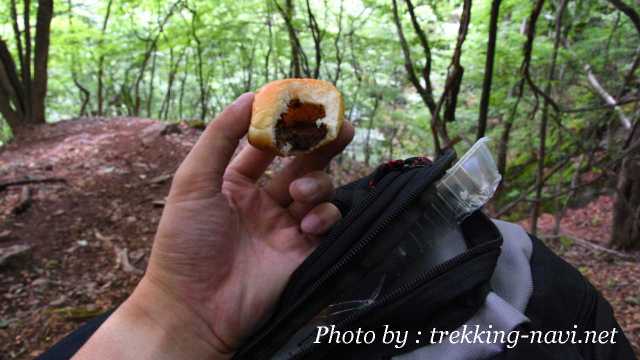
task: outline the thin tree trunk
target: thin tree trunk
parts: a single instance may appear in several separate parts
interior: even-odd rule
[[[498,146],[497,164],[497,168],[502,177],[502,183],[504,183],[506,178],[506,174],[508,153],[510,136],[511,132],[516,116],[519,105],[523,96],[524,88],[524,79],[520,79],[515,87],[517,92],[517,98],[510,113],[508,118],[505,122]]]
[[[389,136],[388,157],[389,160],[394,160],[394,142],[397,137],[397,135],[403,131],[404,129],[404,125],[402,129],[397,128],[399,127],[394,126],[391,130],[391,134]],[[402,146],[402,143],[399,145]]]
[[[300,55],[298,51],[297,41],[296,43],[297,36],[295,32],[295,28],[293,26],[292,21],[294,14],[294,5],[292,0],[286,0],[285,4],[286,8],[285,13],[283,13],[283,17],[285,17],[285,21],[287,25],[287,31],[288,31],[291,50],[291,77],[296,78],[302,77],[301,65],[300,60]]]
[[[536,177],[536,189],[534,201],[531,214],[531,232],[535,235],[537,232],[537,224],[541,208],[542,191],[544,186],[544,170],[546,155],[546,146],[547,128],[549,113],[549,102],[546,96],[544,100],[540,125],[539,132],[539,136],[538,163]],[[562,20],[567,3],[567,0],[562,0],[557,10],[555,25],[555,37],[553,50],[548,79],[544,93],[550,95],[552,88],[552,84],[555,78],[555,71],[562,33]]]
[[[205,83],[204,74],[203,56],[202,55],[203,51],[202,49],[202,45],[199,38],[198,38],[194,27],[193,32],[194,39],[196,42],[197,68],[198,81],[200,93],[199,99],[200,111],[200,120],[205,121],[207,114],[207,88]]]
[[[379,95],[375,95],[374,105],[372,110],[370,114],[367,129],[366,139],[365,146],[365,165],[369,167],[370,157],[370,141],[371,133],[373,126],[374,119],[378,108],[380,99],[379,100]]]
[[[104,110],[103,105],[104,101],[103,88],[103,79],[104,67],[105,55],[102,51],[102,47],[108,26],[108,22],[110,17],[113,0],[109,0],[107,4],[106,14],[103,20],[101,31],[101,35],[99,40],[97,46],[98,51],[101,51],[98,61],[97,83],[97,87],[96,91],[98,104],[97,115],[102,117]]]
[[[172,96],[173,85],[175,81],[175,79],[179,66],[186,51],[182,51],[180,55],[174,64],[174,54],[173,49],[170,49],[170,67],[167,82],[167,86],[164,98],[162,103],[157,117],[166,120],[168,117],[172,101],[173,101]]]
[[[451,143],[447,130],[446,124],[455,120],[455,113],[457,105],[457,99],[461,84],[462,78],[464,73],[464,69],[461,64],[462,47],[466,38],[471,18],[471,12],[472,0],[464,0],[461,14],[457,39],[449,67],[444,90],[441,96],[436,109],[436,114],[439,114],[442,106],[445,106],[443,117],[440,128],[441,133],[446,146]]]
[[[5,41],[0,38],[0,64],[3,68],[0,72],[0,92],[4,98],[0,103],[0,110],[7,120],[15,135],[30,125],[45,123],[45,101],[48,77],[47,70],[51,20],[53,16],[53,0],[39,0],[35,30],[35,41],[31,34],[30,11],[31,4],[30,0],[23,1],[23,10],[22,19],[24,31],[20,34],[16,2],[12,0],[11,5],[11,17],[13,22],[14,34],[17,40],[16,49],[19,50],[17,56],[21,66],[19,75],[14,61]],[[35,43],[35,48],[32,52],[32,43]]]
[[[147,44],[145,47],[145,51],[143,55],[143,59],[137,76],[133,86],[133,110],[132,112],[134,116],[139,116],[141,104],[140,85],[144,77],[148,63],[151,58],[152,53],[157,50],[157,43],[161,34],[162,34],[167,23],[181,2],[181,0],[178,0],[172,4],[167,13],[159,22],[159,26],[156,34],[147,40]]]
[[[87,114],[86,109],[90,99],[90,93],[78,80],[75,74],[72,75],[73,81],[74,83],[82,95],[82,101],[81,108],[79,114],[80,117],[88,115]]]
[[[336,54],[336,68],[334,76],[332,80],[334,85],[337,85],[341,75],[342,57],[340,46],[340,42],[342,34],[342,23],[344,7],[344,0],[340,0],[340,5],[338,17],[338,31],[334,42],[334,46]]]
[[[6,43],[0,37],[0,93],[4,95],[0,99],[0,108],[5,119],[10,122],[12,129],[24,120],[24,99],[22,95],[23,90],[19,78],[18,71]],[[12,121],[15,125],[11,125]]]
[[[252,45],[251,52],[249,57],[249,61],[247,65],[243,66],[244,80],[244,92],[247,92],[251,91],[253,84],[254,66],[256,49],[257,45],[255,40]]]
[[[186,58],[183,76],[182,75],[179,93],[178,114],[180,120],[184,120],[183,113],[183,108],[185,89],[186,81],[188,73],[189,60],[189,56],[186,57]]]
[[[24,39],[24,67],[22,70],[22,77],[23,87],[25,90],[25,98],[27,102],[26,104],[25,119],[28,122],[35,122],[34,113],[34,109],[31,66],[32,68],[32,57],[31,52],[32,44],[30,18],[30,0],[23,0],[23,25],[24,29],[23,33]]]
[[[425,54],[425,64],[422,69],[422,75],[424,82],[423,86],[416,75],[409,45],[404,35],[400,19],[396,0],[392,0],[393,10],[393,17],[402,51],[404,56],[404,66],[410,81],[431,113],[430,126],[436,154],[441,152],[440,140],[438,135],[439,119],[436,109],[437,106],[433,96],[430,78],[431,66],[431,56],[430,47],[425,33],[420,26],[413,12],[413,5],[410,0],[405,0],[410,13],[414,29],[418,35],[421,45]]]
[[[313,74],[313,78],[319,78],[320,74],[321,65],[322,57],[321,45],[323,33],[320,29],[315,17],[311,9],[310,2],[309,0],[306,0],[306,4],[308,19],[308,26],[311,31],[314,45],[315,55],[315,64]]]
[[[45,101],[47,92],[48,76],[48,62],[50,38],[50,26],[53,15],[53,0],[40,0],[38,8],[36,27],[36,34],[35,49],[33,91],[34,93],[33,101],[34,107],[34,120],[38,123],[45,123]]]
[[[616,199],[614,205],[614,209],[612,231],[610,242],[610,246],[626,249],[636,249],[640,248],[640,179],[638,175],[640,172],[640,151],[635,150],[625,157],[619,170],[618,180],[616,188]],[[636,131],[631,142],[636,144],[640,139],[640,131]]]
[[[493,0],[492,3],[489,30],[489,34],[487,46],[487,53],[485,63],[485,68],[480,105],[478,124],[478,128],[476,138],[479,139],[485,136],[487,124],[488,109],[490,101],[490,97],[492,84],[494,63],[496,46],[496,40],[498,29],[497,27],[498,23],[501,0]]]
[[[22,113],[18,116],[22,119],[25,116],[28,103],[27,101],[26,90],[23,86],[25,84],[20,84],[17,80],[17,74],[19,73],[11,68],[15,68],[15,64],[11,65],[5,64],[5,70],[9,76],[16,74],[12,85],[17,101],[16,111]],[[16,44],[18,62],[20,66],[20,72],[21,76],[24,76],[23,69],[25,69],[25,61],[22,42],[22,36],[19,27],[19,22],[17,12],[16,0],[11,0],[11,14],[15,40]],[[13,60],[9,54],[8,57],[13,64]]]
[[[147,102],[146,107],[147,117],[150,118],[152,117],[151,113],[152,109],[152,105],[154,96],[154,84],[156,68],[157,55],[157,51],[154,51],[152,59],[150,78],[149,90],[147,98]]]
[[[302,77],[303,73],[307,77],[311,77],[307,57],[303,47],[302,46],[293,22],[295,11],[293,0],[286,0],[285,5],[285,10],[281,7],[277,0],[273,0],[275,5],[284,20],[288,32],[291,51],[291,57],[289,77],[298,78]]]
[[[268,48],[265,56],[264,69],[264,74],[265,78],[264,81],[265,83],[269,82],[270,57],[273,50],[273,39],[272,20],[273,22],[272,13],[272,9],[269,2],[267,5],[268,10],[267,17],[266,22],[267,20],[268,34],[269,34],[268,41]]]
[[[10,128],[14,128],[19,126],[20,118],[18,115],[17,111],[12,108],[10,100],[11,98],[7,85],[5,82],[6,76],[4,69],[0,62],[0,115],[2,115],[7,122]]]
[[[87,108],[90,103],[91,96],[90,92],[86,87],[82,85],[79,79],[78,74],[77,67],[78,63],[77,59],[76,52],[71,52],[70,58],[71,64],[71,74],[72,80],[79,92],[79,96],[82,100],[80,108],[78,115],[80,117],[88,115]],[[72,1],[68,0],[68,19],[69,27],[73,29],[73,8]],[[77,42],[73,41],[73,46],[78,46]]]

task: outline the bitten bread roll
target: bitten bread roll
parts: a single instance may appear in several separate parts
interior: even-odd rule
[[[344,105],[341,95],[334,85],[325,81],[313,79],[285,79],[271,82],[263,86],[256,94],[253,104],[251,123],[248,135],[249,142],[256,147],[283,156],[295,155],[309,152],[336,139],[342,126],[344,114]]]

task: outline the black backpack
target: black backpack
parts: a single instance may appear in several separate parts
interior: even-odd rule
[[[338,189],[333,202],[341,211],[343,218],[322,241],[320,245],[293,274],[272,317],[246,344],[236,355],[234,359],[386,359],[394,357],[413,359],[634,359],[631,347],[614,318],[610,306],[577,271],[520,228],[512,224],[492,221],[478,209],[460,223],[446,216],[435,216],[429,192],[455,160],[455,153],[449,149],[433,162],[421,157],[382,164],[373,174]],[[435,345],[431,342],[436,331],[453,331],[478,318],[482,321],[495,321],[502,324],[505,331],[516,331],[526,335],[533,331],[575,331],[579,341],[583,331],[617,331],[615,344],[556,344],[521,340],[511,348],[505,338],[495,344]],[[393,331],[397,340],[389,343],[389,333]],[[405,333],[402,344],[396,341]],[[498,265],[502,247],[504,253]],[[360,343],[355,342],[359,332]]]

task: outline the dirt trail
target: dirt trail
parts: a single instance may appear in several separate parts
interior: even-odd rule
[[[65,179],[66,183],[42,183],[27,185],[31,190],[31,207],[16,216],[11,212],[20,199],[23,186],[10,187],[0,194],[0,247],[18,244],[33,245],[32,256],[0,272],[0,293],[2,297],[0,308],[0,358],[32,358],[88,317],[108,309],[123,300],[136,282],[145,266],[152,238],[161,213],[159,203],[167,193],[170,180],[166,175],[172,173],[198,137],[199,131],[183,126],[179,134],[159,135],[157,122],[145,119],[119,118],[66,121],[36,129],[28,141],[6,146],[0,153],[0,182],[28,177]],[[131,266],[125,266],[124,255]]]
[[[200,131],[181,125],[178,133],[160,134],[163,126],[153,120],[133,118],[112,118],[108,119],[81,119],[43,126],[35,130],[26,141],[10,144],[0,149],[0,185],[9,180],[32,178],[60,178],[66,181],[15,186],[0,191],[0,249],[15,245],[32,245],[32,253],[0,271],[0,359],[33,358],[89,317],[110,309],[122,301],[132,289],[146,265],[153,236],[162,210],[161,203],[168,191],[170,177],[199,135]],[[611,302],[622,325],[638,352],[640,341],[640,277],[640,265],[581,247],[554,242],[553,247],[592,280]],[[583,209],[571,210],[563,224],[563,231],[588,240],[600,240],[611,222],[610,198],[602,198]],[[30,204],[18,214],[14,213],[26,186],[30,188]],[[343,183],[354,176],[341,171],[338,183]],[[548,217],[542,217],[542,229],[552,229]],[[358,168],[361,175],[365,170]]]

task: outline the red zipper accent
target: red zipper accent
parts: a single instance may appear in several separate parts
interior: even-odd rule
[[[391,171],[398,170],[404,170],[419,167],[428,166],[432,164],[432,161],[427,157],[412,157],[412,158],[393,160],[388,161],[378,166],[368,183],[369,188],[374,188],[381,178]]]

